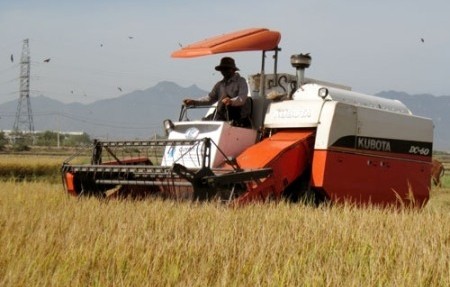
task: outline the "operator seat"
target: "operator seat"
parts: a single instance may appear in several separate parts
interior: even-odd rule
[[[248,128],[252,128],[253,124],[252,123],[253,103],[253,101],[251,97],[247,97],[245,102],[243,106],[241,107],[240,112],[240,118],[232,120],[232,125],[234,126]]]

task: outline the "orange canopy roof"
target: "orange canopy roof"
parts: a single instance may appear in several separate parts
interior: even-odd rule
[[[276,49],[281,38],[281,34],[277,31],[273,31],[263,28],[251,28],[210,38],[199,42],[194,43],[172,53],[171,56],[175,58],[189,58],[222,53],[244,51],[250,51],[257,50],[261,51],[266,50],[271,50]]]

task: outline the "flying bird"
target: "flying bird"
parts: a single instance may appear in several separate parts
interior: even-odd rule
[[[100,47],[103,47],[103,44],[101,42]]]
[[[50,62],[51,58],[48,58],[43,61],[43,62],[48,63]]]
[[[12,53],[10,57],[11,62],[14,62],[14,57]]]
[[[118,87],[118,89],[121,93],[122,92],[122,88],[120,87]]]
[[[131,36],[128,36],[129,39],[133,39],[135,37]]]
[[[424,43],[424,38],[421,38],[421,42]]]

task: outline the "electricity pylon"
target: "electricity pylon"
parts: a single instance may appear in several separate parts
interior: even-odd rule
[[[23,42],[22,54],[20,64],[20,93],[18,103],[13,130],[14,132],[21,133],[27,133],[34,134],[34,127],[32,111],[30,101],[30,60],[29,39],[25,39]]]

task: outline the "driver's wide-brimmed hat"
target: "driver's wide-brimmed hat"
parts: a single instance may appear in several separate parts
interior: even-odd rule
[[[230,57],[223,57],[221,60],[219,65],[215,67],[215,70],[220,71],[224,69],[232,69],[236,71],[239,70],[236,66],[235,63],[234,59]]]

